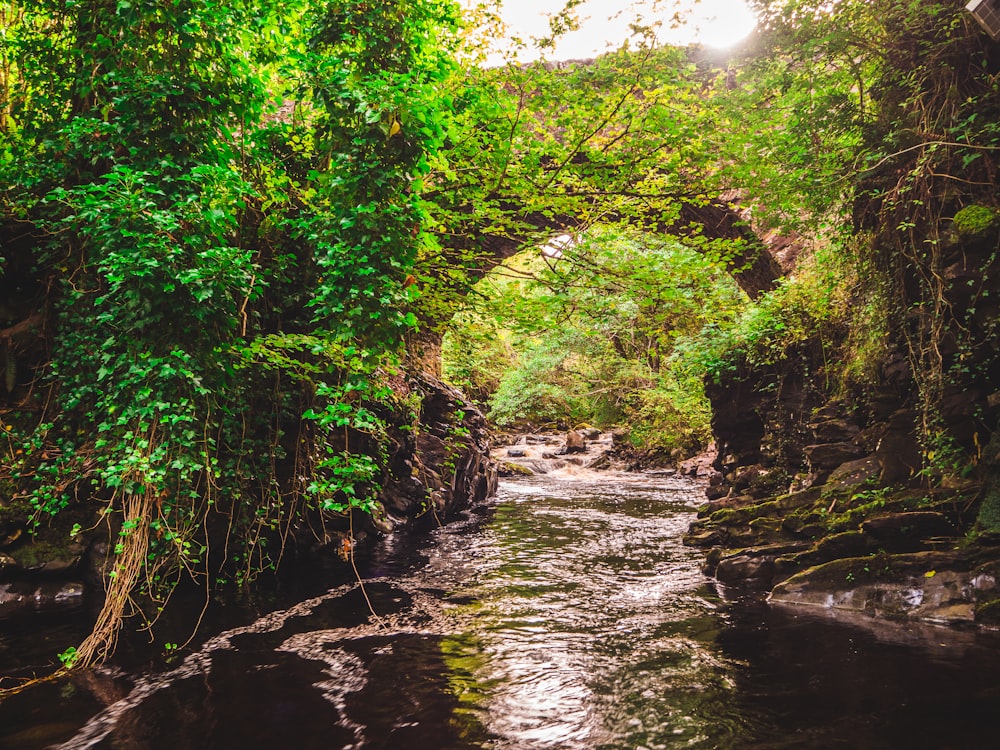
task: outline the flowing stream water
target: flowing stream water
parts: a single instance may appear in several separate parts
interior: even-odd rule
[[[775,610],[752,597],[724,599],[699,571],[701,552],[683,547],[680,540],[702,498],[700,487],[682,478],[584,473],[573,476],[534,478],[503,484],[497,497],[427,537],[387,537],[362,566],[364,593],[354,581],[262,614],[238,610],[211,620],[230,623],[171,667],[145,672],[109,668],[32,688],[0,703],[0,748],[161,748],[182,749],[293,748],[417,750],[660,749],[963,748],[995,747],[1000,703],[1000,640],[991,635],[880,623],[838,622],[803,609]],[[53,643],[67,634],[54,626]],[[0,659],[5,642],[0,621]]]

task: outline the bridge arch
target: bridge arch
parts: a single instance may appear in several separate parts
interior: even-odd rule
[[[668,223],[656,217],[639,218],[607,217],[612,221],[618,221],[653,233],[674,236],[681,240],[697,236],[705,240],[730,240],[732,251],[726,262],[729,273],[750,299],[755,299],[775,288],[784,271],[772,249],[772,243],[757,235],[737,204],[720,199],[708,201],[681,203],[677,218]],[[451,245],[456,265],[463,262],[458,258],[472,254],[476,259],[476,266],[466,268],[466,289],[455,287],[452,292],[457,299],[463,297],[474,283],[517,254],[531,247],[539,247],[559,235],[580,233],[588,228],[587,223],[574,217],[545,215],[540,213],[526,213],[516,216],[523,231],[504,234],[486,232],[472,233]],[[450,315],[446,321],[425,316],[419,329],[408,336],[406,346],[408,363],[411,367],[440,378],[442,363],[442,340]]]

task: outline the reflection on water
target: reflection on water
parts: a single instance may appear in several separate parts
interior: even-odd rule
[[[356,584],[349,583],[258,617],[233,618],[246,623],[220,632],[168,671],[134,675],[108,670],[87,673],[27,691],[0,704],[0,748],[334,748],[426,750],[669,749],[962,748],[993,746],[992,728],[1000,702],[1000,644],[991,636],[909,626],[831,621],[800,610],[773,610],[756,601],[723,603],[699,571],[700,554],[679,544],[701,492],[683,480],[587,475],[506,484],[494,502],[423,540],[390,539],[370,557],[364,570],[368,595],[380,617],[374,621]]]
[[[690,637],[691,621],[714,617],[716,603],[698,569],[699,556],[677,543],[700,497],[695,489],[683,483],[650,486],[635,482],[576,481],[529,503],[501,502],[489,527],[476,543],[480,573],[469,587],[482,611],[475,622],[487,656],[486,677],[498,683],[483,702],[482,721],[498,738],[495,747],[571,748],[663,746],[663,740],[689,745],[704,733],[700,706],[708,705],[707,697],[728,690],[726,671],[713,654]],[[710,644],[716,623],[702,623],[697,628]],[[523,485],[505,486],[503,498],[517,499]]]

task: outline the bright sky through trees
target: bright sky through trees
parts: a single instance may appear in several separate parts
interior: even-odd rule
[[[728,47],[745,38],[754,28],[756,19],[745,0],[637,0],[631,3],[624,3],[617,0],[584,0],[573,11],[580,23],[577,29],[564,33],[559,39],[554,51],[547,51],[545,56],[551,59],[588,58],[617,47],[630,35],[630,24],[637,23],[645,25],[659,24],[657,35],[661,41],[679,45],[697,43],[714,47]],[[531,40],[546,37],[551,33],[549,19],[559,13],[566,5],[566,0],[501,0],[501,15],[507,26],[507,40],[497,39],[495,49],[500,49],[513,38],[520,38],[528,46],[517,53],[517,58],[523,62],[539,57],[539,52]],[[475,0],[465,0],[465,4],[471,6],[478,4]]]

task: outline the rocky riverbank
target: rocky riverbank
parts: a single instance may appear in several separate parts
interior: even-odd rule
[[[835,483],[758,501],[745,497],[728,497],[706,503],[684,541],[708,550],[704,570],[729,589],[766,591],[771,602],[854,612],[879,617],[917,620],[943,624],[974,624],[992,627],[1000,625],[1000,546],[967,536],[975,517],[976,485],[936,490],[866,490]]]
[[[704,571],[728,589],[765,593],[771,602],[886,618],[994,628],[1000,624],[1000,536],[982,527],[983,504],[996,492],[985,478],[998,453],[992,444],[984,446],[979,466],[968,479],[934,476],[920,470],[922,464],[913,411],[885,389],[869,398],[867,410],[828,400],[803,373],[802,361],[768,372],[735,371],[728,380],[709,389],[714,409],[713,427],[721,449],[706,491],[707,501],[684,541],[707,551]]]
[[[702,454],[677,461],[677,455],[664,455],[635,449],[625,438],[622,431],[581,427],[563,432],[541,431],[509,434],[496,440],[499,445],[492,450],[492,457],[498,463],[501,476],[526,476],[563,471],[571,472],[577,469],[657,472],[668,475],[677,474],[706,480],[717,473],[712,466],[717,456],[713,445]]]

